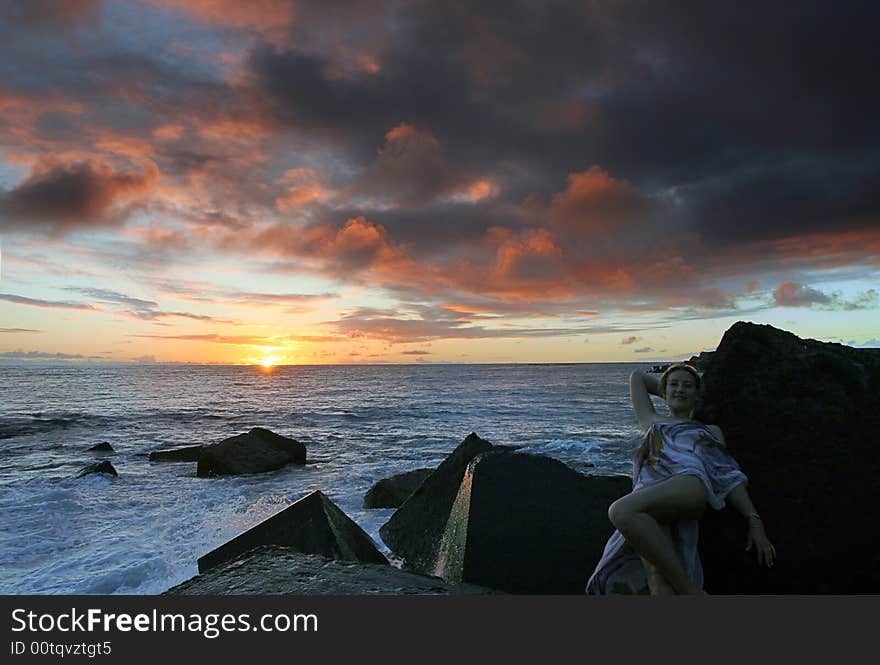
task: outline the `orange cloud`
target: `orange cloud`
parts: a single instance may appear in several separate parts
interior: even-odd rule
[[[295,15],[295,0],[249,0],[245,2],[238,0],[149,0],[155,4],[176,7],[209,24],[266,32],[272,32],[290,26],[293,22]]]
[[[308,168],[295,168],[285,172],[278,182],[285,189],[284,193],[275,199],[276,208],[282,212],[288,212],[299,208],[313,202],[328,198],[329,192],[321,185],[319,175],[316,170]]]
[[[605,230],[635,221],[648,209],[647,201],[637,188],[626,181],[613,178],[608,173],[597,166],[593,166],[587,171],[568,175],[568,188],[553,197],[548,212],[548,219],[552,224],[579,230]]]

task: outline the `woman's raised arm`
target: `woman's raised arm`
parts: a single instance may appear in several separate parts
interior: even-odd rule
[[[636,369],[630,376],[630,391],[632,404],[639,427],[645,432],[658,418],[650,397],[651,393],[660,397],[659,378]]]

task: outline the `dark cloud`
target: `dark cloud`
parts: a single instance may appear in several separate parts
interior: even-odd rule
[[[13,55],[1,64],[0,139],[36,165],[27,179],[0,194],[2,230],[64,233],[76,229],[121,226],[134,208],[180,224],[138,230],[138,240],[159,256],[205,247],[240,254],[242,247],[277,258],[279,269],[375,285],[397,295],[476,307],[470,318],[499,314],[564,316],[565,311],[658,311],[670,307],[733,311],[743,288],[723,285],[784,264],[788,271],[765,282],[804,280],[801,269],[869,265],[880,251],[880,91],[874,81],[880,46],[875,36],[880,9],[876,3],[761,3],[527,2],[491,3],[274,1],[250,5],[224,0],[157,0],[122,7],[82,1],[61,4],[53,19],[35,20],[44,3],[6,5],[1,36]],[[795,290],[778,294],[778,302],[840,308],[871,308],[873,301]],[[141,318],[194,315],[131,307]],[[144,24],[137,37],[108,27]]]
[[[39,333],[44,331],[34,329],[14,328],[0,328],[0,333]]]
[[[119,206],[133,198],[140,198],[152,188],[158,176],[155,166],[150,166],[141,172],[118,172],[106,164],[95,162],[83,162],[66,165],[44,162],[38,166],[28,179],[13,189],[0,192],[0,213],[3,227],[10,229],[26,228],[31,226],[48,227],[52,232],[61,233],[79,228],[124,224],[126,216]]]
[[[796,307],[809,306],[815,304],[830,304],[832,301],[831,297],[817,290],[796,282],[782,282],[773,293],[775,304],[780,306],[791,307]]]
[[[66,29],[93,22],[97,17],[104,0],[5,0],[0,6],[0,16],[4,21],[17,26],[36,30]]]

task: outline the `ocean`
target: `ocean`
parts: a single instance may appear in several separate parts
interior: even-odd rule
[[[437,466],[471,431],[495,444],[522,446],[522,451],[554,457],[585,473],[627,475],[638,432],[629,401],[627,376],[639,363],[585,364],[298,366],[274,367],[145,364],[141,365],[0,365],[0,594],[157,594],[197,574],[197,558],[312,491],[321,490],[372,537],[381,551],[389,553],[378,532],[394,510],[363,508],[363,496],[377,480],[412,469]],[[303,442],[309,463],[268,473],[234,477],[196,478],[195,463],[149,462],[150,451],[188,445],[213,443],[260,426]],[[84,466],[108,458],[120,474],[75,477]],[[109,454],[87,452],[88,448],[106,440],[117,452]]]

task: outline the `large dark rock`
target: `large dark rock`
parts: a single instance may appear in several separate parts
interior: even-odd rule
[[[745,552],[746,522],[735,510],[708,511],[701,523],[701,554],[705,570],[705,589],[710,593],[753,594],[859,594],[880,592],[880,553],[875,543],[880,529],[880,511],[876,511],[877,483],[880,476],[880,449],[875,438],[880,430],[880,349],[861,349],[804,339],[770,326],[738,322],[725,333],[705,372],[705,401],[697,416],[705,422],[718,424],[724,432],[729,449],[749,478],[749,490],[779,556],[773,569],[758,568],[753,552]]]
[[[80,477],[92,474],[107,474],[115,477],[119,475],[117,471],[110,462],[105,460],[105,461],[100,462],[89,465],[80,470],[76,477]]]
[[[380,535],[385,543],[397,555],[403,557],[407,568],[418,572],[433,574],[440,540],[467,465],[476,455],[494,449],[493,445],[472,432],[455,449],[421,484],[380,529]]]
[[[199,460],[204,446],[200,445],[188,446],[163,450],[153,451],[149,453],[149,461],[172,461],[195,462]]]
[[[369,509],[380,508],[397,508],[404,503],[427,477],[433,473],[434,468],[422,468],[392,476],[378,481],[369,489],[364,498],[364,507]]]
[[[273,546],[259,546],[165,591],[166,595],[256,595],[279,594],[306,595],[382,595],[386,596],[495,594],[499,592],[474,585],[449,583],[437,578],[400,570],[388,565],[333,559],[314,554],[306,554],[289,547]]]
[[[198,567],[201,572],[261,545],[275,545],[288,546],[305,553],[316,554],[331,558],[388,565],[387,559],[375,546],[371,538],[353,521],[319,490],[313,492],[219,547],[198,559]]]
[[[115,451],[111,444],[107,442],[102,442],[87,449],[87,452],[115,452]]]
[[[632,490],[630,478],[621,476],[586,476],[549,457],[505,452],[489,452],[478,456],[470,462],[461,484],[444,532],[433,573],[449,581],[473,583],[514,593],[582,594],[587,580],[601,557],[605,545],[613,529],[608,518],[608,505]]]
[[[261,473],[278,469],[290,463],[306,464],[306,450],[303,444],[293,439],[279,435],[263,428],[255,427],[246,433],[228,438],[218,443],[204,446],[198,458],[197,477]]]

